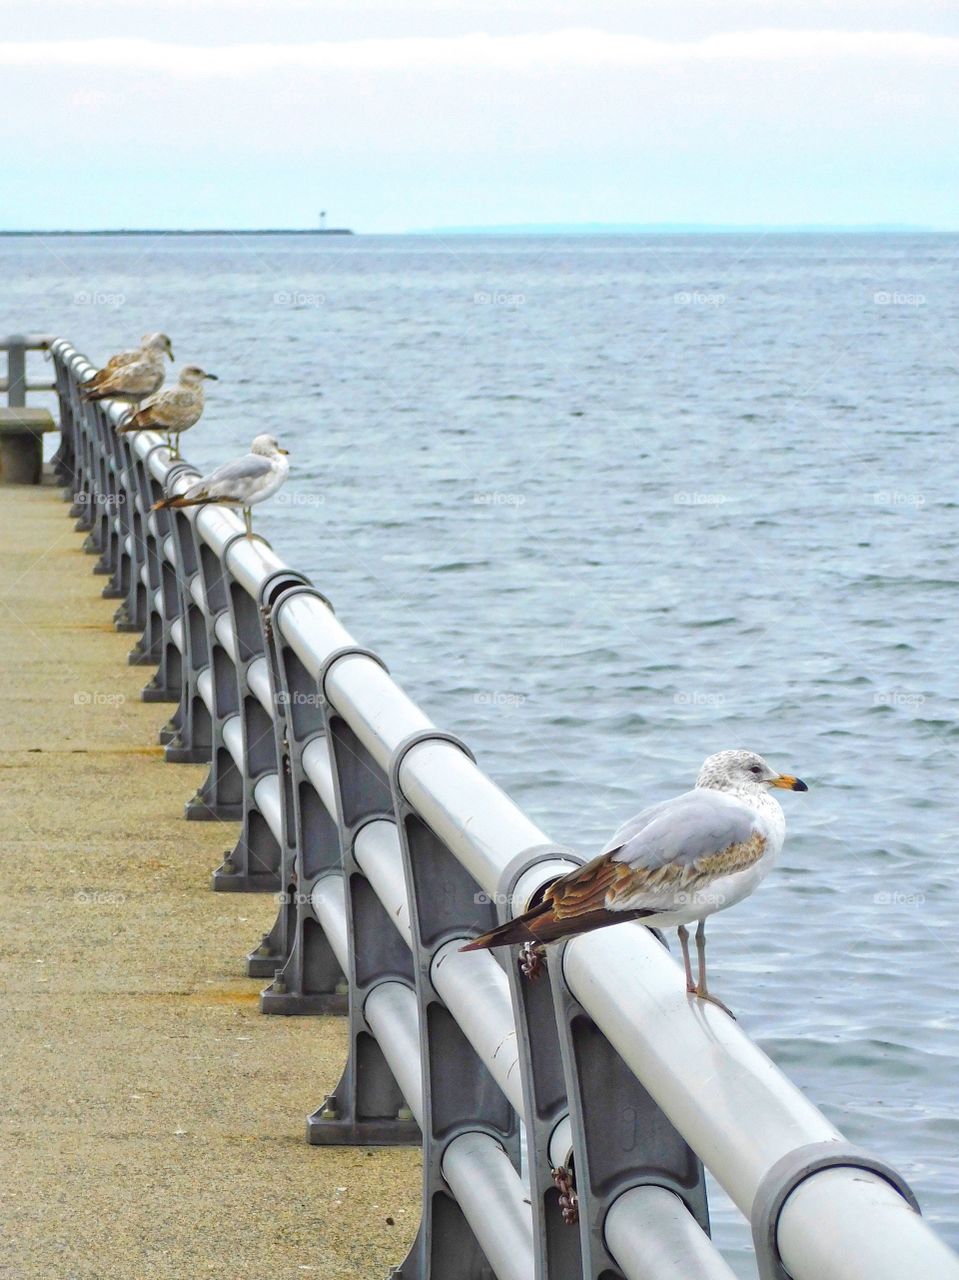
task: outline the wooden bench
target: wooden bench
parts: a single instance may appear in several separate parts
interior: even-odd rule
[[[19,407],[0,407],[0,484],[39,484],[41,479],[43,454],[43,433],[59,430],[49,410],[39,408]]]

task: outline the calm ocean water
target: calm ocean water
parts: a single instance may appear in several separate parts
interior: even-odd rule
[[[258,511],[258,528],[329,595],[352,633],[384,654],[393,674],[438,724],[464,735],[488,770],[552,837],[589,853],[631,812],[691,785],[705,754],[745,745],[810,783],[809,795],[783,795],[788,831],[782,863],[754,897],[711,923],[712,984],[754,1038],[850,1138],[888,1158],[909,1177],[929,1217],[959,1247],[959,945],[957,661],[959,430],[959,236],[727,236],[522,238],[475,237],[0,239],[0,331],[62,332],[96,360],[159,327],[173,335],[177,356],[218,373],[205,419],[184,441],[184,452],[202,468],[239,451],[267,427],[292,449],[293,475],[284,501]],[[715,1235],[743,1277],[752,1275],[745,1226],[717,1194]]]

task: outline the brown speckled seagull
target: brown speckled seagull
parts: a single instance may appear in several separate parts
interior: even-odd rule
[[[693,790],[644,810],[621,827],[596,858],[558,880],[546,891],[541,903],[463,947],[462,951],[523,944],[527,969],[536,966],[533,957],[540,945],[631,919],[652,927],[678,926],[688,992],[726,1008],[707,991],[705,951],[705,918],[739,902],[755,889],[772,867],[784,843],[785,819],[781,806],[770,793],[771,787],[806,792],[807,785],[793,776],[778,773],[759,755],[743,750],[726,750],[706,759]],[[686,925],[697,922],[698,982],[693,980]]]
[[[84,385],[86,389],[95,390],[117,369],[141,360],[146,352],[158,353],[161,360],[165,354],[171,361],[174,359],[171,340],[166,334],[157,332],[143,335],[139,348],[120,352],[110,357],[104,366],[88,379]]]
[[[80,394],[84,400],[96,402],[106,400],[115,400],[135,405],[158,392],[164,380],[163,352],[155,348],[145,348],[136,360],[115,367],[111,370],[105,370],[102,379],[89,381],[81,387]]]
[[[181,370],[177,385],[159,392],[146,401],[116,429],[118,434],[154,429],[166,432],[173,456],[179,458],[179,440],[181,432],[194,426],[203,413],[205,402],[203,384],[205,380],[218,380],[216,375],[205,371],[197,365],[188,365]]]

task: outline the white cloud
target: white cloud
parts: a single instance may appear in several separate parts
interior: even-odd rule
[[[0,43],[0,68],[75,68],[126,71],[188,77],[231,77],[288,70],[329,71],[401,71],[466,69],[504,71],[631,69],[740,62],[765,64],[803,61],[874,60],[959,63],[959,38],[911,32],[768,30],[723,33],[692,41],[666,41],[595,30],[573,30],[531,35],[493,36],[483,34],[433,38],[404,38],[302,43],[248,43],[207,47],[132,39],[107,39]]]

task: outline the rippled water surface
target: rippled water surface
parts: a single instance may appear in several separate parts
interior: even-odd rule
[[[280,239],[271,237],[0,240],[2,330],[62,332],[96,360],[156,327],[173,334],[177,355],[217,372],[207,415],[183,446],[203,468],[236,452],[267,427],[291,448],[294,472],[284,502],[258,512],[258,526],[291,563],[314,577],[355,637],[383,653],[394,675],[439,725],[464,735],[488,770],[553,838],[589,853],[631,812],[691,785],[703,756],[727,746],[749,746],[810,783],[809,795],[783,795],[789,831],[781,866],[754,897],[711,924],[713,983],[749,1032],[847,1135],[895,1163],[913,1183],[928,1216],[959,1247],[959,1098],[956,658],[959,303],[955,236],[763,236]],[[717,1194],[715,1235],[743,1276],[752,1275],[745,1225]]]

